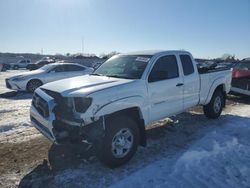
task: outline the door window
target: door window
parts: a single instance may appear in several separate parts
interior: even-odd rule
[[[179,77],[179,73],[178,68],[176,57],[173,55],[167,55],[169,56],[164,56],[159,58],[154,65],[149,76],[148,81],[149,82],[154,82],[169,79],[175,78]]]

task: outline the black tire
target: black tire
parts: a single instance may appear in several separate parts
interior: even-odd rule
[[[19,69],[19,67],[20,66],[16,65],[12,68],[15,70]]]
[[[112,168],[114,168],[122,165],[129,161],[132,158],[136,151],[138,146],[139,140],[139,131],[137,123],[132,119],[130,117],[124,116],[117,116],[106,121],[106,126],[105,135],[103,139],[98,144],[96,147],[98,149],[97,153],[99,158],[103,163]],[[127,145],[131,145],[130,149],[126,150],[127,149],[122,149],[123,153],[124,152],[123,156],[119,156],[118,158],[118,153],[114,152],[116,151],[113,146],[116,139],[118,142],[118,138],[117,134],[122,133],[122,134],[126,133],[123,131],[127,131],[127,134],[132,136],[128,142],[132,143]],[[117,146],[120,147],[125,147],[123,146]]]
[[[30,80],[27,84],[27,88],[26,86],[28,92],[29,92],[33,93],[37,88],[43,85],[42,81],[41,81],[37,79],[32,79],[34,80]]]
[[[203,106],[203,110],[206,117],[214,119],[218,118],[221,114],[225,101],[223,94],[221,90],[217,89],[214,93],[210,101],[207,105]]]

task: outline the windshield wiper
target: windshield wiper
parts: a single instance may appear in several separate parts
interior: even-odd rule
[[[100,76],[111,77],[118,78],[131,79],[135,79],[135,78],[127,76],[115,75],[107,75],[95,73],[93,73],[89,75]]]
[[[129,79],[136,79],[133,77],[126,76],[116,75],[105,75],[108,77],[120,78]]]
[[[89,75],[101,76],[106,76],[101,74],[96,73],[93,73]]]

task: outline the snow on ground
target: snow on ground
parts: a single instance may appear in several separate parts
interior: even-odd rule
[[[24,140],[30,139],[36,136],[40,135],[31,124],[29,118],[29,111],[31,100],[32,94],[26,93],[16,93],[10,90],[5,87],[5,78],[21,73],[25,70],[12,70],[5,72],[0,72],[0,94],[12,94],[15,96],[8,98],[0,98],[0,143],[26,141]]]
[[[110,187],[182,187],[250,187],[250,136],[250,106],[246,106],[242,108],[233,108],[234,113],[226,115],[223,119],[210,123],[209,127],[206,128],[200,131],[206,134],[193,141],[191,145],[185,150],[178,153],[172,157],[169,157],[167,153],[164,153],[162,158],[143,168],[131,174],[127,177],[119,181]],[[196,135],[200,135],[199,131]],[[240,117],[238,113],[242,114]]]

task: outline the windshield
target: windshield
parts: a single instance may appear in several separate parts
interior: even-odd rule
[[[132,79],[140,79],[149,61],[152,56],[148,55],[119,55],[111,58],[101,65],[92,75],[97,75],[104,76],[121,78]]]

